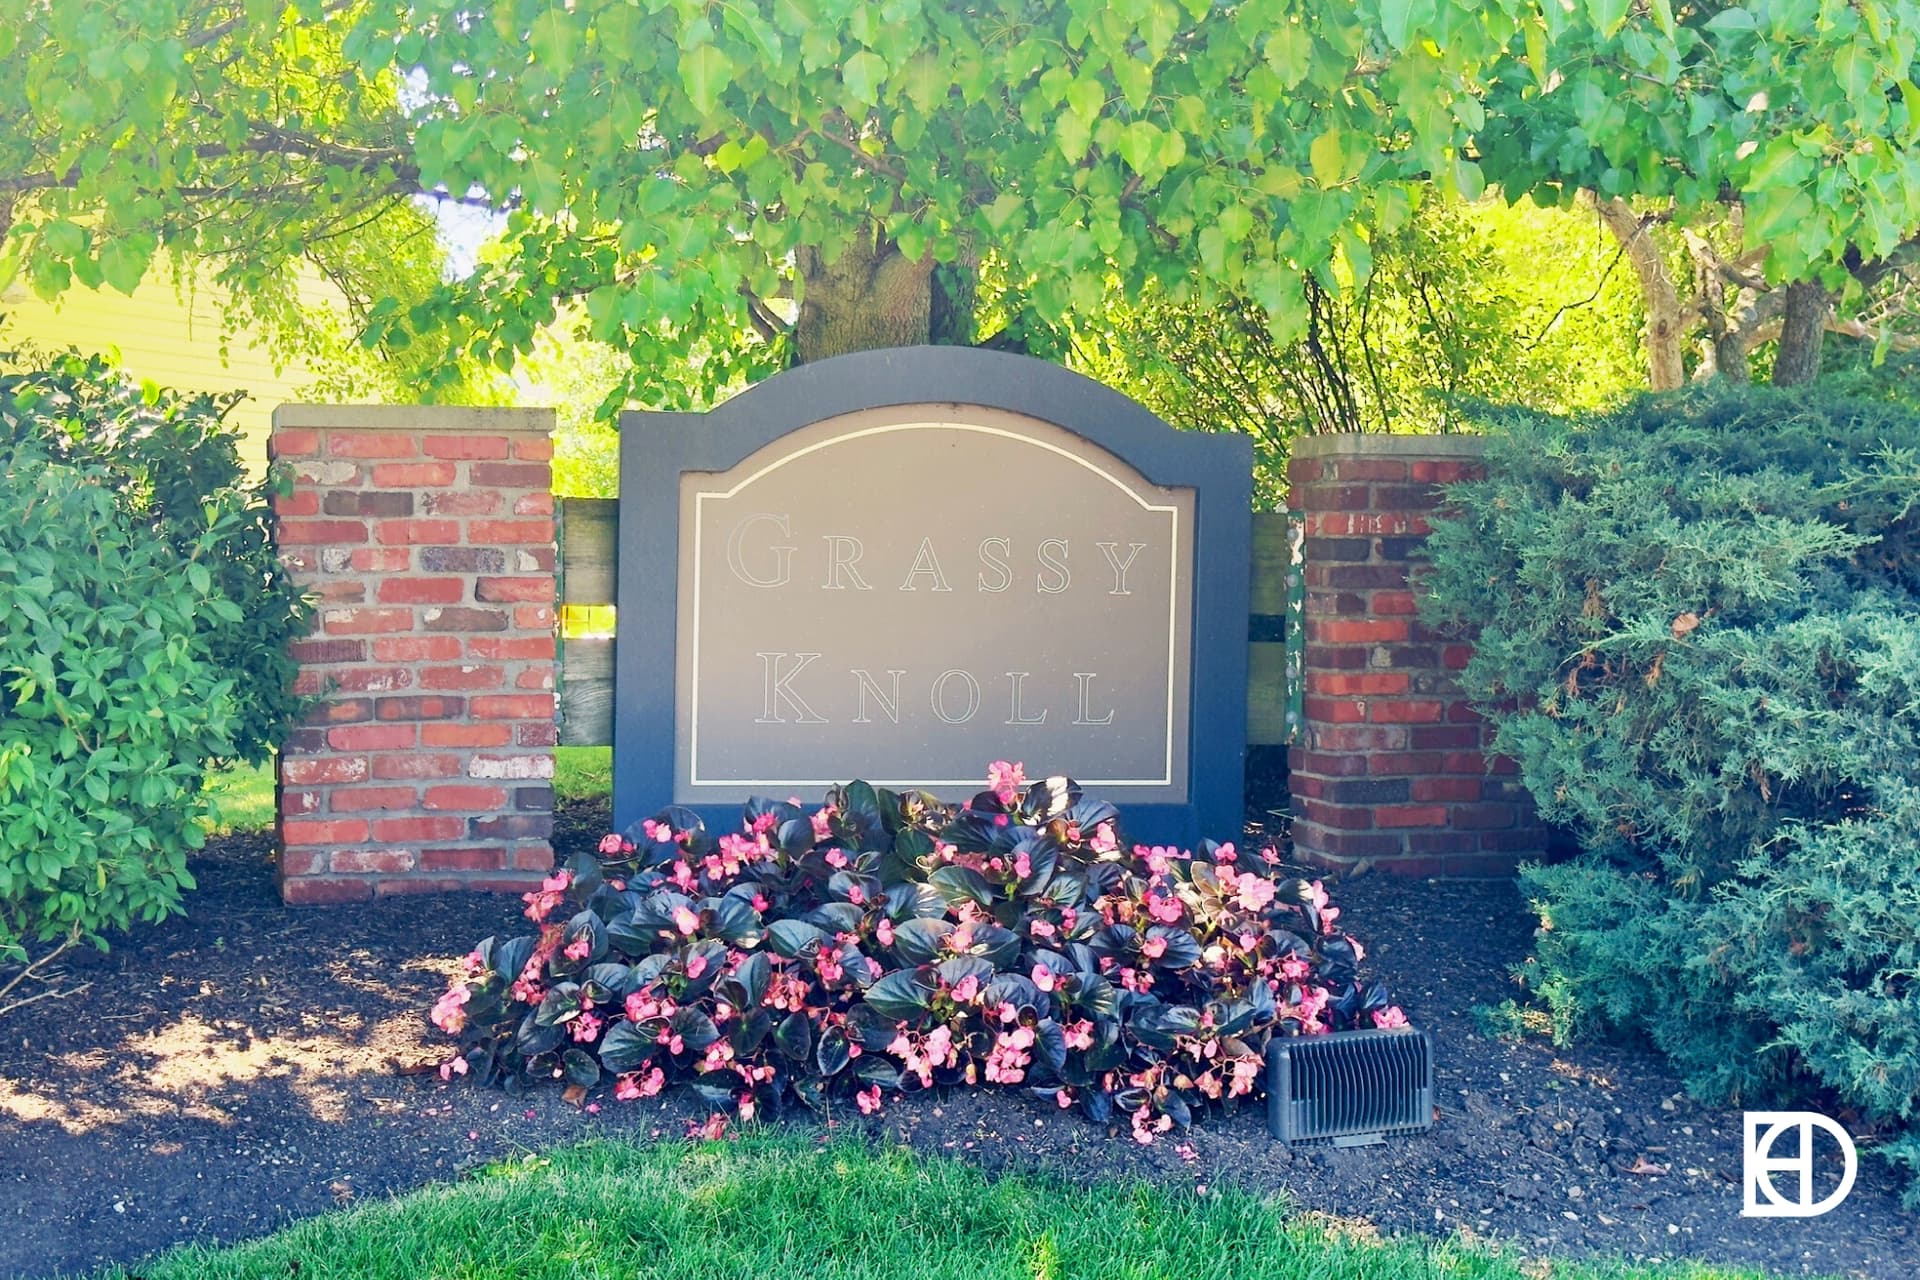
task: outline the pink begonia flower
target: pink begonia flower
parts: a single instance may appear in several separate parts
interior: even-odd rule
[[[1029,922],[1029,932],[1032,937],[1042,939],[1049,939],[1055,936],[1057,931],[1053,925],[1044,919],[1036,918]]]
[[[833,806],[827,806],[811,814],[810,823],[816,843],[831,838],[831,820],[835,813]]]
[[[1015,855],[1013,867],[1016,876],[1022,880],[1026,880],[1032,875],[1031,858],[1027,852],[1021,851]]]
[[[1031,980],[1038,989],[1043,992],[1052,992],[1056,984],[1055,976],[1045,965],[1035,964],[1031,971]]]
[[[1317,880],[1311,882],[1309,890],[1309,898],[1315,908],[1324,911],[1329,901],[1329,897],[1321,881]]]
[[[676,926],[682,934],[690,936],[697,932],[700,926],[700,920],[698,914],[685,905],[674,908],[673,919]]]
[[[1364,961],[1366,953],[1364,948],[1358,940],[1348,936],[1347,940],[1350,944],[1354,953],[1354,962],[1356,965]]]
[[[1408,1021],[1403,1012],[1398,1006],[1390,1006],[1376,1011],[1371,1015],[1376,1026],[1381,1029],[1390,1029],[1408,1026]]]
[[[469,1064],[465,1058],[457,1056],[441,1064],[439,1068],[440,1078],[444,1081],[450,1080],[454,1075],[465,1076],[469,1071]]]
[[[890,920],[883,917],[876,926],[875,937],[882,946],[892,946],[895,934],[893,925]]]
[[[431,1021],[447,1034],[458,1035],[465,1028],[467,1015],[464,1007],[471,997],[471,990],[463,983],[455,983],[437,1001],[430,1014]]]
[[[1018,789],[1026,783],[1023,764],[998,760],[989,764],[987,771],[988,786],[1004,805],[1012,805],[1018,794]]]
[[[1057,1104],[1062,1110],[1071,1107],[1074,1100],[1072,1094],[1068,1089],[1063,1088],[1056,1091],[1055,1098]]]
[[[1157,959],[1163,955],[1167,948],[1167,940],[1163,937],[1149,937],[1142,943],[1141,950],[1143,956],[1149,959]]]
[[[976,976],[969,974],[951,989],[951,997],[956,1003],[965,1004],[973,1002],[979,993],[979,983]]]
[[[875,1084],[870,1089],[856,1093],[856,1101],[863,1115],[872,1115],[878,1113],[882,1106],[881,1087]]]
[[[1276,895],[1276,887],[1270,880],[1250,875],[1239,877],[1238,883],[1237,902],[1246,911],[1260,911],[1267,907]]]
[[[576,1042],[584,1042],[593,1040],[603,1025],[603,1020],[590,1011],[583,1011],[578,1017],[572,1020],[570,1028],[572,1037]]]
[[[641,825],[644,834],[649,838],[661,843],[674,843],[674,832],[669,824],[650,818],[643,820]]]
[[[1168,924],[1176,923],[1181,919],[1184,909],[1183,904],[1177,896],[1162,896],[1149,892],[1147,903],[1149,916],[1159,923]]]
[[[729,1122],[728,1117],[723,1114],[715,1113],[705,1122],[690,1121],[685,1134],[688,1139],[703,1139],[709,1141],[719,1140],[725,1135]]]
[[[834,848],[826,851],[823,856],[825,861],[835,869],[844,869],[850,861],[843,849]]]
[[[599,844],[598,849],[601,854],[610,855],[622,852],[623,840],[621,836],[615,833],[609,833],[603,837]]]
[[[1083,1050],[1090,1049],[1093,1044],[1093,1025],[1090,1020],[1081,1019],[1063,1028],[1065,1046],[1070,1049]]]
[[[1119,845],[1111,823],[1102,822],[1097,827],[1089,844],[1096,854],[1108,855],[1118,852]]]
[[[698,979],[707,970],[708,962],[705,956],[698,952],[693,952],[688,958],[685,964],[685,974],[688,979]]]
[[[1280,968],[1281,977],[1289,981],[1297,981],[1307,976],[1310,971],[1310,963],[1303,957],[1291,955],[1282,960]]]
[[[1232,841],[1219,846],[1215,853],[1216,863],[1233,863],[1238,861],[1238,854]]]
[[[592,953],[592,939],[590,935],[583,935],[565,947],[563,953],[567,959],[577,962],[586,960]]]

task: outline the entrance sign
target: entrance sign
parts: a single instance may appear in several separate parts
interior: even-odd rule
[[[989,760],[1022,760],[1033,775],[1064,771],[1118,805],[1134,839],[1231,838],[1241,826],[1251,452],[1244,437],[1177,432],[1120,394],[1052,364],[967,348],[914,348],[853,355],[782,373],[709,413],[623,415],[615,732],[615,821],[622,827],[672,801],[730,827],[750,795],[818,799],[825,787],[854,778],[960,800],[981,789]]]

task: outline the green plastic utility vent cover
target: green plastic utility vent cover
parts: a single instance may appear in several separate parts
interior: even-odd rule
[[[1270,1135],[1291,1144],[1357,1146],[1383,1142],[1388,1136],[1416,1133],[1432,1127],[1434,1083],[1431,1041],[1423,1030],[1395,1029],[1340,1032],[1324,1036],[1275,1038],[1269,1042],[1267,1058]]]

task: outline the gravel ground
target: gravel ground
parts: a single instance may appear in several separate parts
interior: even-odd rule
[[[191,913],[68,966],[68,984],[92,984],[73,999],[43,1001],[0,1021],[0,1147],[15,1185],[0,1200],[0,1276],[41,1276],[133,1261],[183,1240],[230,1241],[264,1233],[291,1219],[451,1178],[476,1165],[600,1133],[678,1140],[696,1112],[689,1092],[632,1107],[601,1097],[597,1114],[564,1106],[557,1090],[519,1099],[406,1071],[446,1052],[423,1016],[459,957],[482,935],[515,929],[518,901],[485,897],[400,898],[355,908],[286,910],[274,891],[266,836],[221,840],[196,862]],[[1269,1140],[1252,1110],[1148,1148],[1025,1098],[962,1092],[903,1100],[873,1123],[849,1115],[835,1122],[992,1167],[1046,1168],[1074,1180],[1128,1174],[1200,1189],[1229,1184],[1286,1193],[1303,1207],[1394,1233],[1458,1234],[1521,1253],[1701,1259],[1758,1266],[1775,1273],[1905,1280],[1920,1274],[1920,1238],[1885,1168],[1867,1158],[1849,1200],[1818,1220],[1741,1219],[1740,1113],[1693,1105],[1658,1058],[1630,1049],[1513,1044],[1477,1034],[1471,1008],[1507,995],[1506,966],[1526,954],[1531,923],[1510,882],[1432,884],[1371,876],[1329,886],[1397,999],[1435,1039],[1440,1117],[1430,1133],[1370,1148],[1289,1150]],[[602,815],[583,808],[563,815],[562,840],[592,840]]]

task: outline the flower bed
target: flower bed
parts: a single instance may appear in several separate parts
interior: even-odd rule
[[[689,810],[670,808],[572,862],[525,899],[538,934],[482,941],[432,1014],[462,1045],[441,1071],[517,1088],[563,1078],[577,1099],[611,1079],[616,1099],[642,1099],[683,1078],[716,1110],[710,1130],[799,1102],[819,1112],[846,1098],[870,1115],[897,1093],[950,1084],[1022,1087],[1104,1122],[1123,1112],[1139,1142],[1190,1124],[1196,1113],[1260,1093],[1269,1037],[1406,1024],[1379,984],[1359,980],[1362,946],[1344,933],[1320,883],[1276,876],[1271,849],[1256,859],[1210,840],[1193,852],[1125,844],[1116,810],[1062,777],[1028,786],[1019,766],[995,762],[987,790],[961,806],[850,782],[810,814],[796,802],[749,801],[739,831],[715,836]]]

